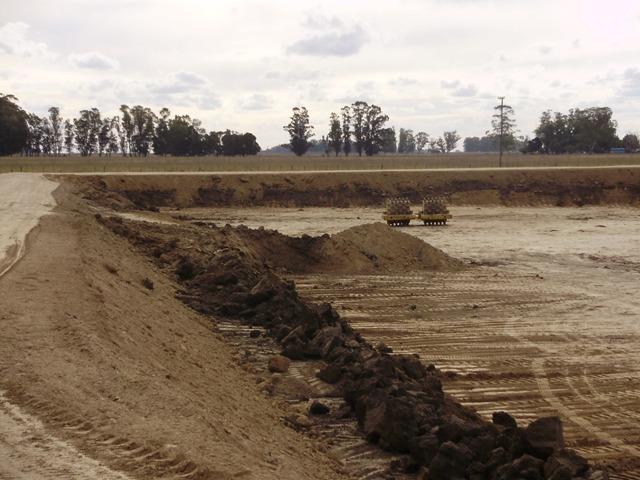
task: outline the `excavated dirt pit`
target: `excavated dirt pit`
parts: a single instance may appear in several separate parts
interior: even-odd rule
[[[633,288],[637,282],[638,260],[628,253],[638,229],[635,211],[611,208],[557,209],[455,208],[456,221],[448,228],[410,227],[400,233],[378,222],[378,209],[190,209],[157,211],[163,200],[151,198],[145,213],[117,192],[104,191],[79,204],[66,183],[55,195],[60,207],[31,235],[30,252],[2,282],[6,290],[1,317],[8,341],[0,343],[4,422],[9,425],[28,420],[9,437],[9,453],[25,460],[41,452],[20,452],[29,429],[39,434],[38,416],[46,430],[69,442],[54,448],[43,440],[44,449],[81,453],[137,478],[327,478],[398,479],[428,476],[431,480],[544,478],[607,478],[597,466],[608,464],[614,478],[638,478],[635,348]],[[561,448],[566,445],[591,458],[595,471],[589,472],[585,460]],[[60,470],[68,467],[51,463],[39,468]],[[566,444],[559,418],[566,424]],[[30,298],[37,289],[40,302]]]
[[[406,273],[373,275],[309,274],[294,277],[302,296],[313,301],[330,301],[345,318],[373,344],[383,340],[397,352],[417,353],[440,368],[455,373],[444,382],[447,391],[488,417],[495,410],[509,410],[522,424],[538,416],[558,414],[564,419],[567,444],[594,461],[611,466],[612,478],[640,479],[640,339],[638,321],[640,310],[637,287],[640,276],[640,253],[634,247],[640,231],[640,217],[636,209],[612,207],[556,208],[455,207],[454,219],[448,227],[413,226],[402,230],[476,266],[462,271],[414,274],[408,267]],[[187,209],[150,215],[170,221],[173,216],[192,221],[272,228],[289,235],[333,233],[380,218],[378,209]]]

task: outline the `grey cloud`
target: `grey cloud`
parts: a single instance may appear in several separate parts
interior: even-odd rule
[[[376,83],[372,81],[360,81],[355,84],[353,88],[349,89],[346,94],[334,99],[334,102],[342,104],[351,104],[356,101],[363,101],[380,105],[381,94],[380,96]]]
[[[392,86],[405,87],[418,84],[418,81],[412,78],[402,77],[397,77],[397,78],[389,80],[388,84]]]
[[[477,95],[478,91],[477,87],[471,84],[463,85],[458,79],[453,81],[441,81],[441,85],[443,89],[449,90],[451,95],[455,97],[473,97]]]
[[[471,97],[475,96],[478,92],[478,91],[476,87],[472,85],[468,85],[455,90],[451,93],[453,96],[460,97]]]
[[[359,52],[368,41],[368,37],[361,27],[357,26],[353,30],[345,32],[331,32],[312,36],[308,38],[300,40],[294,43],[287,48],[287,53],[294,54],[312,56],[335,56],[344,57],[354,55]]]
[[[80,88],[89,94],[93,94],[100,93],[110,90],[112,90],[118,86],[113,80],[109,79],[103,79],[96,82],[92,82],[87,84],[82,85]]]
[[[327,73],[326,71],[312,70],[305,71],[297,70],[293,70],[277,71],[273,70],[265,73],[264,78],[268,80],[273,80],[284,81],[288,83],[301,81],[316,80],[321,77],[325,77]]]
[[[207,80],[203,77],[192,72],[177,72],[168,79],[161,82],[150,84],[147,86],[151,91],[157,94],[170,95],[189,92],[199,89],[207,84]]]
[[[49,55],[46,43],[36,42],[28,38],[29,25],[23,22],[10,22],[0,27],[0,51],[12,55],[29,57],[34,56],[45,56]]]
[[[221,107],[222,103],[218,96],[212,93],[203,93],[193,98],[192,102],[200,108],[204,110],[215,110]]]
[[[322,85],[318,84],[310,84],[307,91],[306,98],[312,101],[317,102],[322,102],[326,101],[328,97],[326,92]]]
[[[640,97],[640,71],[636,68],[629,68],[623,73],[622,78],[622,87],[620,90],[621,96],[626,97]]]
[[[181,83],[185,85],[189,85],[194,86],[203,85],[207,83],[207,80],[203,77],[196,74],[192,72],[186,72],[177,72],[175,75],[176,80]]]
[[[344,29],[344,24],[338,17],[334,16],[329,17],[322,15],[313,16],[309,15],[303,24],[306,28],[315,29],[326,29],[327,27],[337,29]]]
[[[620,82],[620,75],[614,72],[610,71],[603,75],[598,75],[593,77],[587,81],[587,84],[591,85],[602,86],[600,85],[617,84]]]
[[[547,54],[551,53],[552,49],[550,46],[546,45],[543,45],[538,47],[538,51],[542,54],[545,55],[549,55]]]
[[[159,108],[166,106],[172,109],[180,107],[186,109],[195,107],[201,110],[216,110],[223,105],[219,96],[215,93],[206,79],[193,72],[177,72],[164,79],[153,82],[117,80],[109,87],[108,83],[89,84],[88,88],[96,88],[105,87],[104,95],[110,94],[117,101],[121,103],[149,105],[150,107]]]
[[[441,81],[441,87],[447,89],[454,89],[459,87],[460,85],[460,81],[458,80],[454,80],[456,81]]]
[[[240,102],[241,108],[245,110],[254,110],[252,111],[261,110],[265,110],[271,107],[272,103],[271,98],[265,95],[261,94],[254,94]]]
[[[69,60],[71,64],[79,68],[94,70],[111,70],[118,67],[118,62],[115,60],[99,52],[91,51],[93,52],[77,53],[69,55]]]

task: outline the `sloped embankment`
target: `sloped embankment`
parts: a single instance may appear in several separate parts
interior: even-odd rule
[[[306,480],[343,478],[339,465],[317,450],[311,442],[284,425],[281,420],[289,411],[260,393],[254,377],[240,369],[233,357],[234,351],[220,336],[213,333],[210,322],[175,298],[175,284],[137,253],[128,242],[99,225],[82,204],[67,197],[63,188],[55,193],[60,205],[54,215],[46,216],[28,238],[28,252],[0,282],[0,388],[11,403],[38,417],[53,434],[115,470],[130,472],[133,478],[152,478],[210,480],[243,478]],[[29,445],[41,455],[49,445],[32,430],[27,442],[18,445],[18,454],[23,455]],[[27,471],[18,473],[18,478],[38,478],[38,466],[32,460]],[[63,461],[79,463],[77,458],[61,458],[59,449],[45,452]],[[49,470],[42,478],[70,478],[71,467],[57,477]],[[87,469],[78,478],[97,480]],[[5,457],[8,468],[21,464]]]
[[[482,420],[473,410],[462,406],[444,392],[437,368],[425,365],[414,355],[393,355],[385,346],[372,347],[329,305],[310,305],[300,299],[293,284],[282,279],[246,241],[248,229],[219,228],[215,227],[141,225],[116,217],[100,218],[100,222],[116,233],[127,238],[160,267],[182,284],[184,290],[180,295],[184,302],[205,314],[221,316],[264,327],[281,345],[283,355],[296,360],[314,359],[325,362],[317,376],[340,391],[367,438],[384,448],[408,454],[407,472],[427,468],[429,480],[468,479],[536,479],[593,478],[586,461],[572,451],[565,449],[561,421],[554,417],[534,421],[526,428],[520,428],[512,417],[503,412],[496,412],[491,423]],[[348,232],[336,243],[351,242],[372,227],[366,226],[361,230]]]
[[[364,171],[346,172],[226,174],[138,175],[70,176],[64,178],[77,184],[87,199],[115,208],[126,209],[209,207],[266,206],[301,207],[313,206],[324,207],[382,206],[385,196],[403,195],[417,205],[425,194],[445,195],[453,205],[563,206],[602,205],[640,205],[640,167],[603,167],[590,168],[470,169],[427,171]]]

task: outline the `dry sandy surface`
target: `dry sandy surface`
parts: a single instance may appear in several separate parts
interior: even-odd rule
[[[240,369],[233,357],[234,350],[212,331],[211,323],[175,299],[175,286],[135,253],[128,243],[101,227],[83,204],[78,203],[61,188],[54,193],[58,205],[54,215],[46,215],[28,237],[26,253],[0,281],[0,403],[0,479],[78,478],[87,480],[132,478],[199,479],[346,479],[338,465],[303,435],[284,425],[285,405],[260,393],[255,377]],[[25,189],[9,177],[7,192],[29,190],[37,181],[27,176]],[[12,222],[13,214],[7,209],[1,223]],[[32,201],[22,196],[22,202],[30,205]]]
[[[418,352],[424,360],[459,374],[446,383],[448,391],[486,415],[500,408],[512,412],[523,424],[537,416],[557,413],[565,420],[568,444],[596,462],[610,463],[617,471],[612,478],[640,479],[640,301],[637,290],[640,279],[640,252],[636,247],[640,231],[640,215],[638,209],[607,207],[571,208],[540,208],[468,207],[453,209],[454,219],[448,227],[411,226],[402,230],[420,237],[451,255],[479,265],[464,272],[448,273],[364,276],[309,275],[296,278],[299,289],[311,300],[330,301],[373,342],[383,340],[399,352]],[[186,209],[179,213],[215,222],[271,227],[293,235],[334,233],[357,224],[376,221],[381,213],[376,209]]]
[[[55,478],[68,479],[91,479],[124,480],[126,476],[112,471],[108,468],[78,451],[74,446],[50,434],[38,418],[25,412],[19,407],[8,401],[4,392],[0,389],[0,479],[17,479],[42,480]],[[38,223],[41,217],[46,214],[56,205],[51,193],[59,185],[37,174],[0,174],[0,191],[4,202],[0,206],[0,277],[8,273],[24,254],[26,236]],[[9,340],[3,327],[2,342]],[[3,288],[2,295],[7,295]]]
[[[46,179],[43,175],[33,174],[2,174],[0,178],[0,195],[2,199],[0,206],[0,276],[7,272],[22,255],[24,251],[24,241],[28,232],[37,225],[40,217],[51,210],[55,204],[52,194],[53,190],[57,187],[57,183]]]

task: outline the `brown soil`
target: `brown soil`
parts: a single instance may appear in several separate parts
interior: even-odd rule
[[[327,305],[311,305],[301,300],[292,284],[278,277],[264,259],[287,255],[296,243],[312,244],[329,238],[288,238],[276,233],[227,226],[222,228],[200,222],[196,225],[154,225],[99,215],[98,220],[117,234],[126,238],[184,286],[180,298],[195,309],[211,316],[236,319],[254,327],[264,328],[269,336],[281,342],[283,355],[293,360],[323,361],[317,377],[333,386],[348,404],[347,414],[352,412],[368,439],[386,449],[408,455],[405,465],[411,472],[428,465],[431,480],[446,480],[452,467],[460,478],[475,478],[474,472],[497,478],[521,478],[517,475],[528,468],[540,472],[545,461],[553,463],[549,455],[572,455],[579,461],[571,477],[588,478],[586,462],[573,454],[558,452],[564,445],[559,418],[552,418],[533,422],[526,429],[518,428],[514,419],[503,412],[495,416],[493,423],[483,421],[473,410],[462,406],[443,392],[439,373],[433,366],[427,367],[413,355],[389,355],[390,350],[384,345],[373,348]],[[390,240],[417,250],[421,242],[401,233],[388,231],[388,226],[373,224],[348,230],[331,245],[346,246],[345,255],[349,258],[354,243],[386,252],[393,266],[392,249],[387,242],[371,242],[370,235],[378,233],[390,235]],[[542,429],[547,447],[539,446],[533,432]],[[274,238],[281,244],[290,243],[288,250],[273,250]],[[265,239],[271,248],[267,257],[261,254]],[[334,254],[325,256],[333,263],[340,257]]]
[[[288,413],[281,405],[261,395],[254,379],[238,368],[232,357],[233,349],[211,331],[211,323],[174,299],[175,285],[133,252],[128,243],[101,227],[61,189],[55,194],[62,207],[52,216],[43,218],[39,228],[30,234],[28,253],[0,282],[1,298],[0,386],[9,401],[40,418],[55,435],[114,469],[125,471],[138,478],[254,478],[258,479],[343,478],[335,463],[317,450],[303,436],[286,427],[280,419]],[[51,471],[49,478],[69,478]]]
[[[130,226],[135,227],[129,232],[119,232],[139,244],[157,244],[155,255],[165,264],[177,261],[175,257],[167,256],[165,250],[170,251],[166,244],[179,242],[185,251],[194,245],[199,247],[190,252],[190,256],[214,255],[221,248],[231,248],[239,250],[256,264],[265,263],[283,272],[298,274],[305,273],[364,274],[399,273],[407,270],[454,271],[464,268],[463,263],[419,239],[379,222],[354,226],[332,235],[327,234],[294,236],[284,235],[276,230],[261,228],[248,228],[242,225],[232,228],[228,226],[221,228],[212,222],[195,220],[189,215],[175,214],[168,218],[165,214],[148,217],[124,213],[121,218],[135,220],[122,223],[124,231]],[[148,220],[143,232],[135,226],[139,220]]]
[[[408,270],[453,271],[462,269],[462,263],[423,241],[381,223],[355,226],[334,235],[321,246],[318,256],[320,258],[319,265],[314,270],[323,272],[361,274],[403,272]]]
[[[382,205],[386,195],[404,195],[417,205],[425,194],[445,195],[453,205],[553,205],[560,206],[606,204],[637,205],[640,201],[640,167],[602,167],[604,168],[490,169],[426,171],[279,173],[199,175],[133,175],[71,176],[72,181],[84,185],[85,197],[115,208],[136,208],[226,206],[320,206],[337,207]]]
[[[30,238],[30,254],[17,264],[11,275],[0,279],[3,331],[9,341],[0,344],[0,388],[6,390],[8,399],[42,418],[51,430],[93,457],[140,478],[156,477],[221,478],[342,478],[336,465],[302,437],[284,426],[281,419],[288,416],[287,408],[261,396],[253,378],[238,368],[231,348],[212,332],[208,320],[186,308],[173,297],[183,287],[180,298],[205,312],[208,305],[239,306],[237,297],[221,305],[227,282],[238,282],[220,274],[238,267],[252,282],[264,272],[265,258],[277,269],[295,273],[404,273],[410,270],[458,271],[462,265],[438,250],[380,224],[360,226],[334,236],[290,238],[270,231],[196,225],[132,227],[118,218],[98,223],[64,188],[56,194],[62,205],[55,217],[46,218]],[[85,197],[117,209],[171,207],[236,202],[268,202],[273,188],[266,183],[247,200],[244,187],[232,191],[223,181],[204,177],[144,178],[137,187],[135,180],[121,179],[114,193],[109,190],[110,177],[74,179],[75,184],[82,183]],[[604,187],[584,175],[559,191],[550,179],[537,194],[530,184],[519,190],[511,184],[496,198],[496,184],[452,183],[445,188],[460,189],[452,198],[481,202],[535,202],[551,199],[562,204],[618,201],[632,203],[637,201],[632,183]],[[365,201],[372,190],[349,183],[329,186],[323,195],[316,187],[300,192],[296,181],[288,179],[284,195],[274,195],[273,203],[298,204],[315,201],[307,194],[318,195],[315,204],[347,205]],[[151,257],[157,267],[164,267],[182,281],[181,288],[140,257],[126,241],[111,234],[111,230],[127,238]],[[366,376],[399,365],[382,357],[378,366],[364,365]],[[201,271],[198,265],[208,265],[212,258],[222,258],[230,264],[212,265],[223,270]],[[215,187],[186,187],[182,179],[212,181]],[[401,376],[392,396],[417,384]],[[377,409],[378,398],[368,398],[355,410]],[[428,187],[423,183],[402,192],[416,197]],[[259,289],[244,300],[254,301],[266,292]],[[410,356],[400,356],[397,362],[415,365]],[[243,185],[254,181],[253,177],[238,179]],[[374,196],[390,191],[387,183]],[[197,302],[188,301],[193,292],[200,296]],[[419,372],[419,378],[431,378],[432,373]],[[470,413],[471,423],[481,421]]]
[[[206,233],[209,238],[220,234],[233,239],[233,245],[241,248],[255,259],[266,262],[275,267],[289,273],[340,273],[365,274],[402,272],[409,268],[415,270],[453,271],[463,268],[462,263],[421,240],[380,223],[355,226],[333,235],[290,237],[273,230],[257,229],[249,229],[241,226],[235,229],[213,229]],[[149,229],[171,230],[179,227],[156,226]],[[201,245],[208,239],[203,239],[197,243]],[[191,234],[199,230],[191,228]]]

